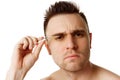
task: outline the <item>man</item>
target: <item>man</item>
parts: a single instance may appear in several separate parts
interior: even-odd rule
[[[53,73],[49,76],[41,80],[120,80],[120,77],[117,75],[107,70],[93,64],[89,61],[92,36],[92,35],[89,31],[88,23],[87,22],[85,15],[81,12],[79,10],[76,6],[76,5],[70,2],[60,1],[61,2],[57,2],[49,8],[49,9],[46,13],[44,23],[45,40],[44,37],[42,37],[38,38],[29,36],[25,37],[18,42],[14,50],[12,61],[12,63],[9,70],[7,75],[6,80],[23,80],[26,74],[29,70],[34,64],[38,58],[40,52],[43,45],[45,45],[49,53],[53,58],[53,59],[55,62],[60,68],[59,70]]]

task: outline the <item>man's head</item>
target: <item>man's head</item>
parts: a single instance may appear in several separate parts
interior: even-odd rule
[[[83,19],[83,21],[84,19],[88,27],[88,23],[85,15],[83,14],[85,13],[80,12],[78,7],[76,7],[78,6],[70,2],[60,1],[61,2],[56,2],[55,4],[50,6],[48,10],[46,12],[44,19],[44,33],[46,37],[46,31],[49,20],[56,15],[65,14],[71,14],[76,13],[80,15]],[[88,30],[89,32],[89,27]]]
[[[71,71],[76,71],[81,69],[89,63],[90,50],[91,42],[91,34],[89,32],[87,21],[83,13],[79,13],[79,9],[73,4],[68,2],[58,2],[51,6],[47,12],[45,19],[44,26],[45,35],[47,39],[47,44],[49,52],[52,56],[55,62],[60,68]]]

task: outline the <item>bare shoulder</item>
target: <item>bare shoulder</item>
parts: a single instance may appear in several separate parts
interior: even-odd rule
[[[39,80],[56,80],[61,79],[63,78],[59,77],[61,75],[58,75],[59,71],[59,70],[52,73],[52,74],[45,78]]]
[[[95,72],[100,80],[104,80],[102,79],[107,80],[120,80],[120,76],[104,68],[94,65],[94,69],[97,70]]]

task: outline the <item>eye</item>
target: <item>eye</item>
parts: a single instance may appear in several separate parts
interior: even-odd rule
[[[84,31],[77,31],[76,32],[75,31],[73,35],[75,36],[73,37],[83,37],[85,33]]]
[[[64,39],[64,35],[57,35],[56,37],[55,35],[55,40],[63,40]]]

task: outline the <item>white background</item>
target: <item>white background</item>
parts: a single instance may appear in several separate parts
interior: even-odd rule
[[[93,35],[92,43],[91,56],[91,57],[90,61],[109,70],[120,75],[120,35],[120,27],[120,5],[119,0],[70,0],[76,2],[78,6],[80,6],[81,11],[85,13],[87,17],[90,29]],[[18,41],[23,37],[29,35],[38,37],[43,35],[43,17],[46,9],[53,3],[58,0],[55,0],[29,0],[0,0],[0,80],[5,80],[6,73],[9,67],[12,53],[14,47],[17,41]],[[30,70],[25,78],[25,80],[38,80],[43,77],[47,76],[51,73],[58,69],[58,68],[54,63],[52,59],[48,54],[45,48],[46,47],[43,47],[39,59],[31,70]]]

